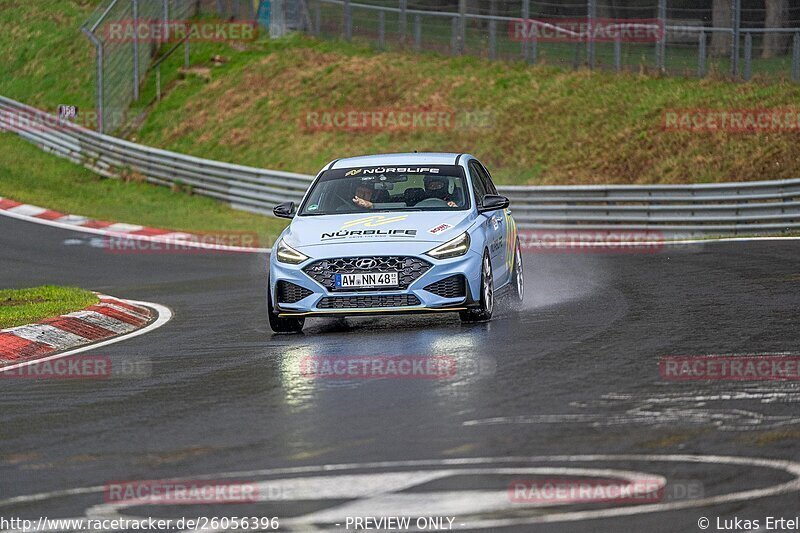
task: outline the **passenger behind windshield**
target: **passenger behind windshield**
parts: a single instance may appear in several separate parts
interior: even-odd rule
[[[412,174],[383,174],[365,175],[361,174],[348,176],[336,171],[328,171],[337,173],[328,176],[324,174],[312,190],[300,213],[304,215],[340,214],[363,212],[367,210],[387,211],[411,210],[434,211],[438,210],[465,209],[468,205],[465,182],[462,175]],[[451,174],[462,174],[457,171]]]

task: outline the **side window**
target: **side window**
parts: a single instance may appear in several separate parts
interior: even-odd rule
[[[469,163],[470,176],[475,195],[476,206],[481,207],[483,204],[483,198],[487,193],[485,181],[481,175],[480,165],[474,160]]]
[[[479,163],[478,166],[482,180],[484,181],[484,185],[487,192],[487,194],[492,194],[496,195],[498,192],[495,186],[492,181],[490,176],[488,172],[483,165]]]

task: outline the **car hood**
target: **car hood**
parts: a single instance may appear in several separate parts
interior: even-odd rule
[[[454,212],[442,211],[420,212],[390,212],[311,216],[295,217],[283,236],[287,243],[294,248],[300,248],[328,244],[355,243],[368,245],[377,242],[445,242],[457,236],[468,228],[476,216],[470,211],[461,210]]]

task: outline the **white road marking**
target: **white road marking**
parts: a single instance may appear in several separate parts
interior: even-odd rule
[[[173,315],[170,309],[160,304],[153,303],[134,300],[123,300],[132,304],[153,308],[158,314],[157,319],[152,323],[143,328],[137,330],[124,335],[86,346],[81,347],[65,352],[46,357],[7,366],[0,368],[0,372],[8,371],[43,362],[66,357],[112,344],[130,339],[150,332],[161,327],[171,319]]]
[[[66,224],[72,226],[79,226],[84,224],[89,221],[89,218],[87,217],[76,215],[66,215],[55,220],[62,224]]]
[[[144,229],[144,226],[132,224],[122,223],[115,223],[103,228],[108,232],[117,234],[122,232],[123,234],[138,231]]]
[[[460,499],[447,510],[457,515],[456,522],[459,527],[480,528],[500,527],[541,523],[566,522],[637,515],[719,505],[793,493],[800,490],[800,463],[786,460],[746,457],[709,455],[608,454],[471,458],[374,462],[294,467],[232,472],[195,476],[193,480],[235,478],[241,480],[249,476],[299,475],[313,473],[329,478],[325,486],[334,486],[342,479],[342,494],[352,494],[354,476],[345,473],[352,470],[406,468],[442,468],[444,477],[465,472],[496,473],[516,472],[520,469],[540,475],[585,475],[614,478],[619,476],[620,471],[611,469],[585,469],[566,467],[513,467],[474,468],[477,464],[508,465],[516,463],[636,462],[655,463],[680,463],[722,465],[771,469],[791,474],[792,480],[765,487],[707,497],[649,504],[630,505],[583,511],[569,511],[508,518],[466,519],[482,503],[470,498]],[[429,472],[375,472],[360,480],[366,485],[354,487],[359,493],[373,491],[386,508],[368,507],[369,516],[391,516],[408,514],[394,506],[405,502],[384,497],[393,494],[390,490],[383,490],[384,476],[388,486],[403,487],[397,474],[406,474],[409,481],[426,479],[421,475]],[[103,485],[13,497],[0,501],[0,508],[80,494],[103,493]],[[307,515],[293,518],[290,525],[298,525],[307,530],[314,526],[307,520],[323,510]],[[300,488],[305,484],[304,477],[260,481],[261,484],[294,483]],[[341,494],[328,490],[325,494],[329,499],[336,499]],[[496,491],[477,491],[472,496],[487,493],[490,497]],[[633,472],[634,475],[654,478],[652,474]],[[105,510],[115,514],[117,506]],[[440,477],[438,470],[429,474]],[[95,507],[93,513],[102,510]],[[438,510],[433,515],[442,515]],[[344,482],[348,477],[352,483]],[[401,494],[413,495],[408,491]]]

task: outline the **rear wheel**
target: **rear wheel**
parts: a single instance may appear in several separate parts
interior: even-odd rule
[[[462,321],[467,323],[474,322],[488,321],[492,316],[494,304],[494,288],[492,268],[488,253],[485,252],[482,263],[481,274],[481,294],[478,308],[466,310],[459,313]]]
[[[287,317],[285,318],[279,317],[273,306],[269,280],[268,279],[267,288],[267,303],[269,324],[272,330],[277,333],[300,333],[304,327],[305,317]]]
[[[511,304],[514,309],[517,309],[521,308],[524,298],[524,288],[523,265],[519,240],[517,240],[515,248],[514,263],[511,279]]]

